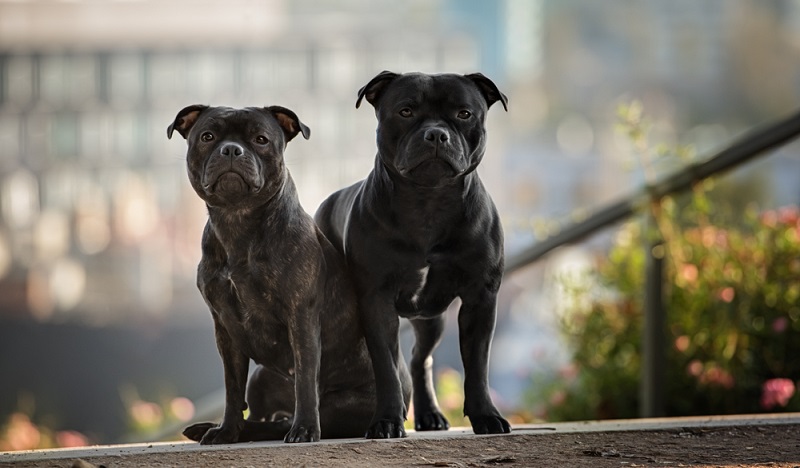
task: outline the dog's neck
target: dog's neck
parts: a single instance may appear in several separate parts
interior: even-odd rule
[[[403,177],[398,173],[388,168],[379,155],[376,159],[374,169],[375,181],[388,193],[392,193],[394,198],[406,199],[411,201],[442,200],[462,201],[468,199],[468,195],[475,185],[480,183],[478,175],[472,167],[463,173],[442,185],[433,187],[423,186]]]
[[[371,183],[376,185],[375,193],[385,194],[386,198],[384,202],[392,212],[392,216],[403,231],[409,236],[424,244],[435,241],[455,226],[464,222],[460,218],[463,214],[472,211],[465,208],[469,204],[480,203],[479,193],[482,182],[474,170],[455,178],[451,183],[436,187],[427,187],[416,184],[387,169],[378,157],[377,161],[371,177]]]
[[[216,236],[227,246],[240,246],[244,247],[256,242],[266,234],[280,232],[286,227],[286,221],[293,219],[294,211],[303,209],[299,203],[294,183],[287,170],[284,179],[278,190],[264,202],[253,206],[232,207],[207,205],[210,226]]]

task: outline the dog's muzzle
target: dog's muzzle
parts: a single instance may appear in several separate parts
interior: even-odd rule
[[[448,129],[439,127],[429,127],[413,138],[406,147],[404,160],[400,161],[397,167],[400,174],[416,183],[426,186],[437,186],[457,176],[463,171],[461,159],[461,148],[457,141],[452,139]]]
[[[202,188],[208,194],[219,195],[229,197],[238,196],[259,191],[262,185],[259,164],[254,156],[248,153],[239,145],[235,143],[225,143],[215,154],[210,157],[206,165],[203,177]]]

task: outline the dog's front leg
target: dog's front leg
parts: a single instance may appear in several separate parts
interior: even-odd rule
[[[407,414],[404,393],[408,393],[409,382],[405,365],[401,360],[398,335],[399,329],[399,319],[387,297],[376,292],[362,296],[359,310],[365,333],[366,342],[372,362],[376,385],[377,407],[365,436],[370,439],[383,438],[397,438],[406,437],[404,424]]]
[[[239,435],[244,425],[243,412],[246,408],[245,399],[245,389],[249,363],[249,359],[234,345],[230,335],[215,315],[215,333],[218,350],[222,358],[225,384],[225,407],[223,420],[219,427],[209,429],[201,439],[200,444],[221,444],[238,442]]]
[[[319,411],[319,390],[318,386],[321,357],[321,348],[320,311],[307,309],[302,313],[296,314],[289,325],[289,336],[294,358],[295,368],[295,407],[293,423],[289,431],[284,438],[284,442],[315,442],[320,440],[321,434]]]
[[[462,305],[459,312],[459,336],[461,356],[465,372],[464,392],[465,396],[464,412],[469,418],[475,434],[506,433],[511,431],[509,423],[502,417],[491,400],[488,382],[488,367],[490,348],[496,320],[496,304],[497,292],[485,289],[467,297],[462,297]]]

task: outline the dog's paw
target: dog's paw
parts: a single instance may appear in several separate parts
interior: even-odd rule
[[[402,421],[396,420],[398,421],[383,419],[372,424],[368,429],[364,438],[371,439],[403,438],[407,437]]]
[[[475,434],[491,434],[510,433],[511,429],[510,425],[505,419],[498,415],[488,415],[484,416],[470,417],[472,427]]]
[[[434,410],[421,415],[415,414],[415,431],[421,431],[447,430],[451,427],[449,423],[442,413],[436,410]]]
[[[235,443],[239,441],[239,435],[241,431],[241,427],[227,426],[223,424],[222,426],[210,428],[205,434],[200,441],[200,445],[211,445]]]
[[[184,436],[191,440],[199,442],[208,431],[209,430],[217,426],[215,423],[208,422],[204,422],[191,425],[185,428],[182,433]]]
[[[320,440],[321,434],[319,425],[314,426],[316,427],[301,425],[293,425],[284,438],[285,443],[293,443],[316,442]]]

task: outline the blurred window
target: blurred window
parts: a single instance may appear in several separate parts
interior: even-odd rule
[[[40,99],[46,103],[52,105],[60,105],[64,103],[66,92],[65,86],[66,78],[65,63],[68,59],[62,55],[51,55],[40,58]]]
[[[52,122],[52,114],[43,112],[32,112],[22,117],[24,120],[23,138],[24,144],[24,150],[23,157],[26,163],[34,167],[39,167],[46,166],[50,152],[50,140],[49,136],[51,132]]]
[[[113,117],[113,140],[112,144],[113,156],[107,161],[115,166],[127,163],[136,166],[149,164],[150,156],[150,142],[153,136],[149,134],[148,114],[144,112],[116,112]]]
[[[70,56],[66,56],[64,83],[64,93],[67,100],[70,105],[81,107],[87,107],[92,103],[97,101],[98,95],[98,61],[99,57],[95,54],[89,55],[85,54],[82,55]]]
[[[185,54],[173,53],[158,53],[149,58],[149,65],[146,69],[149,97],[153,102],[184,102],[186,93],[187,76],[185,72],[187,60]]]
[[[79,115],[73,112],[62,112],[53,116],[50,133],[50,157],[57,160],[77,159],[79,140]]]
[[[34,86],[33,73],[34,62],[30,56],[12,56],[7,59],[6,66],[6,79],[4,80],[6,84],[5,98],[8,102],[20,107],[28,105],[32,102],[34,94]]]
[[[15,167],[19,163],[18,158],[20,151],[20,123],[17,115],[2,115],[0,118],[0,170],[8,170]]]
[[[187,89],[189,97],[193,102],[200,102],[213,104],[218,102],[223,103],[228,101],[231,95],[234,95],[239,73],[232,55],[228,54],[208,54],[203,53],[190,55],[187,61]]]
[[[270,53],[259,50],[257,51],[247,51],[242,54],[241,67],[241,94],[247,96],[257,95],[267,89],[271,89],[274,85],[275,76],[274,71],[275,66]]]
[[[355,49],[351,47],[338,47],[334,48],[320,50],[317,55],[317,82],[320,87],[337,92],[345,93],[350,96],[353,90],[349,88],[352,83],[357,80],[356,73],[362,69],[357,66],[360,65]]]
[[[110,89],[109,93],[113,104],[132,105],[140,101],[144,98],[144,72],[143,59],[141,55],[133,54],[120,54],[111,56],[109,67],[109,85]]]
[[[113,115],[112,142],[113,154],[111,160],[118,160],[120,165],[127,163],[133,163],[135,159],[135,149],[136,145],[135,136],[135,114],[131,112],[118,112]]]
[[[89,166],[95,163],[110,159],[111,151],[112,119],[111,114],[107,111],[102,111],[98,109],[93,112],[86,112],[80,115],[80,124],[78,125],[79,137],[79,144],[82,162]]]
[[[306,51],[285,50],[273,55],[274,66],[274,83],[276,88],[303,90],[309,88],[310,78],[309,58]]]

